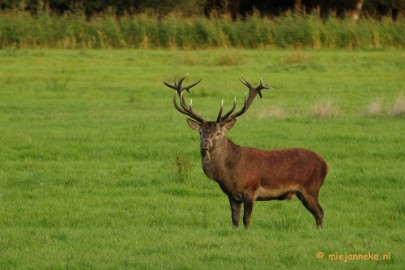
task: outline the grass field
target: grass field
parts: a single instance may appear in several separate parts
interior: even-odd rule
[[[351,51],[329,50],[218,50],[195,51],[157,50],[88,50],[78,51],[38,50],[0,50],[0,269],[344,269],[402,269],[405,264],[404,244],[405,204],[404,200],[405,170],[405,50]],[[309,148],[323,155],[330,165],[330,172],[321,191],[320,202],[325,211],[324,229],[317,231],[314,219],[298,200],[259,202],[255,205],[250,230],[232,228],[227,198],[215,183],[206,178],[200,166],[198,135],[186,125],[184,116],[175,111],[172,102],[173,91],[163,86],[162,79],[169,80],[190,72],[189,82],[202,78],[201,84],[192,90],[193,108],[208,118],[216,117],[222,97],[228,109],[235,95],[241,104],[246,89],[238,80],[241,73],[255,84],[262,76],[274,89],[263,94],[228,134],[236,143],[261,148],[302,147]],[[372,254],[361,260],[353,254]]]

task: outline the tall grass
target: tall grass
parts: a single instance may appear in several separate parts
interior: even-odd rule
[[[338,19],[332,16],[324,21],[315,14],[296,17],[292,14],[288,14],[275,18],[261,17],[257,14],[235,22],[228,17],[216,18],[197,17],[193,18],[187,18],[174,14],[161,18],[151,14],[128,15],[118,17],[112,14],[104,14],[87,19],[85,15],[79,12],[59,16],[51,14],[45,12],[36,16],[20,11],[4,12],[0,14],[0,48],[90,48],[218,48],[237,47],[242,48],[295,47],[318,48],[322,47],[333,48],[369,48],[392,47],[405,47],[405,36],[402,31],[405,27],[405,20],[401,19],[395,22],[389,19],[377,20],[365,18],[357,22],[347,19]]]

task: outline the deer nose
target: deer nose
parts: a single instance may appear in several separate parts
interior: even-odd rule
[[[207,148],[211,146],[211,141],[207,139],[202,139],[201,143],[203,148]]]

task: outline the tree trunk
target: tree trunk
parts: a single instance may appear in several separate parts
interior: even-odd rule
[[[302,14],[302,0],[295,0],[294,9],[296,15],[299,16]]]
[[[229,0],[229,2],[228,6],[230,14],[231,14],[232,20],[236,21],[239,17],[239,12],[240,4],[239,0]]]

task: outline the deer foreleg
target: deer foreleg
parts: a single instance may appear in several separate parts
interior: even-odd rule
[[[244,213],[243,220],[245,228],[248,228],[250,224],[250,219],[253,208],[254,200],[252,195],[246,194],[243,199],[244,207]]]
[[[242,202],[238,201],[235,200],[230,197],[229,196],[230,207],[231,205],[232,217],[232,221],[234,226],[237,227],[239,226],[240,213],[241,207]]]

